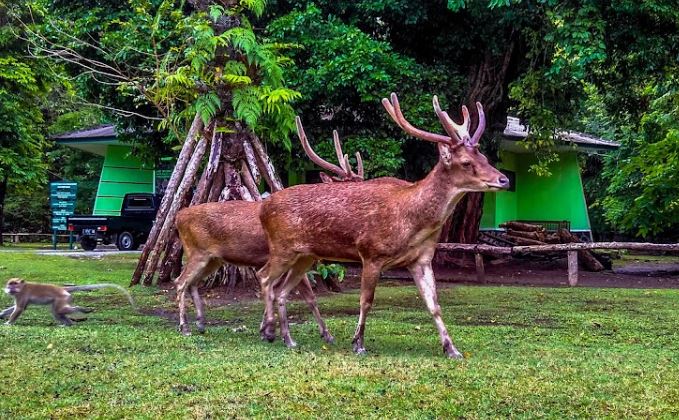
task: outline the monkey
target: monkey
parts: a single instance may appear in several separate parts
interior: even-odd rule
[[[124,293],[133,307],[135,307],[134,301],[128,291],[116,284],[97,284],[77,286],[67,286],[63,287],[50,284],[33,283],[17,278],[11,278],[6,282],[5,292],[14,299],[14,305],[0,312],[0,320],[11,314],[5,325],[12,325],[29,304],[47,305],[51,304],[53,317],[64,326],[71,326],[74,320],[67,317],[66,315],[77,312],[88,313],[92,311],[92,309],[79,306],[72,306],[72,297],[70,292],[83,291],[90,291],[105,288],[116,288]]]

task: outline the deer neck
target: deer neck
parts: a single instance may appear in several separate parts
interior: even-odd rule
[[[429,174],[423,179],[414,184],[411,193],[410,202],[416,215],[422,222],[434,228],[439,228],[452,213],[456,205],[464,195],[464,191],[456,186],[454,180],[454,174],[439,161]]]

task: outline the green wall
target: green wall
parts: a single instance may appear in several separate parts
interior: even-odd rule
[[[129,155],[130,146],[109,145],[106,152],[93,212],[94,215],[120,215],[120,210],[123,198],[126,193],[134,193],[139,192],[150,193],[154,192],[154,170],[144,167],[141,161]]]
[[[484,199],[484,211],[481,223],[481,228],[497,228],[501,223],[511,220],[552,220],[556,221],[570,220],[572,230],[591,230],[582,185],[576,152],[568,152],[559,154],[559,161],[550,165],[551,177],[540,177],[528,171],[530,165],[536,162],[535,156],[531,154],[520,154],[502,151],[500,155],[502,159],[497,168],[510,170],[515,172],[515,192],[486,193]]]

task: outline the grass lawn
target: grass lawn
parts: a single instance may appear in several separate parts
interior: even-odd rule
[[[304,303],[291,304],[292,332],[300,347],[288,351],[279,340],[272,345],[259,340],[258,328],[263,305],[255,301],[208,309],[209,321],[219,321],[204,336],[180,337],[173,322],[148,314],[155,308],[174,310],[174,304],[155,288],[134,288],[133,294],[144,311],[135,314],[115,290],[77,294],[75,302],[96,308],[87,321],[70,328],[57,327],[46,308],[30,307],[14,326],[0,326],[0,418],[91,417],[115,418],[296,417],[426,418],[463,416],[470,418],[493,417],[679,417],[679,290],[492,287],[443,287],[439,294],[446,322],[457,346],[468,357],[463,362],[444,359],[435,328],[414,287],[391,287],[378,287],[376,304],[368,319],[366,336],[369,356],[353,356],[350,343],[357,317],[358,297],[357,291],[320,298],[320,307],[338,344],[329,347],[322,342]],[[61,283],[115,282],[126,286],[138,255],[114,255],[99,259],[40,256],[27,251],[0,252],[0,280],[18,276],[28,280]],[[0,303],[9,306],[11,300],[3,295]]]

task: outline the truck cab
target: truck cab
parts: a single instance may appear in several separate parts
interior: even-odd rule
[[[100,241],[107,245],[115,242],[118,249],[123,251],[136,250],[147,238],[153,224],[160,201],[160,197],[156,195],[147,193],[129,193],[124,196],[121,208],[120,216],[75,215],[68,217],[67,222],[68,230],[77,234],[78,240],[84,250],[94,250]]]

